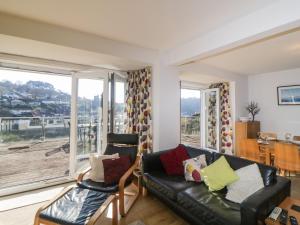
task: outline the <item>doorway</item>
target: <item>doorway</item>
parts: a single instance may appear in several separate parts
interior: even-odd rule
[[[181,104],[180,108],[181,112],[180,119],[180,139],[181,143],[192,147],[199,148],[203,148],[216,151],[220,151],[220,114],[219,89],[208,89],[183,86],[181,89]]]

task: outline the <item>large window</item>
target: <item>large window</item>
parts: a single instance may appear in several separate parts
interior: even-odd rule
[[[0,178],[0,189],[9,187],[19,185],[65,177],[69,176],[70,129],[71,89],[71,77],[21,71],[17,70],[8,70],[0,69]]]
[[[200,124],[201,118],[201,92],[200,90],[188,89],[183,88],[182,90],[181,88],[181,143],[187,145],[200,148],[201,144]]]

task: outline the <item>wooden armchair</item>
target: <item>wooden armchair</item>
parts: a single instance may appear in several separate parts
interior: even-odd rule
[[[108,144],[104,154],[109,155],[119,153],[120,156],[129,155],[132,163],[132,165],[127,171],[121,178],[118,184],[110,186],[106,186],[104,182],[96,182],[89,179],[84,179],[86,174],[92,169],[88,168],[79,175],[77,181],[78,186],[84,188],[102,192],[115,193],[119,200],[119,211],[121,216],[125,216],[128,212],[137,198],[139,194],[139,189],[136,193],[130,192],[125,192],[125,187],[131,184],[133,172],[138,167],[140,158],[137,156],[138,150],[138,135],[134,134],[108,134]],[[125,195],[132,196],[127,203],[125,208]]]

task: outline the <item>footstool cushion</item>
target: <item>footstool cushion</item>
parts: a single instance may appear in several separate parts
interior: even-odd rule
[[[105,193],[82,188],[78,187],[74,187],[69,191],[67,192],[53,203],[42,211],[40,214],[40,218],[48,220],[58,224],[67,225],[85,225],[86,223],[101,206],[107,199],[110,195],[110,193]]]

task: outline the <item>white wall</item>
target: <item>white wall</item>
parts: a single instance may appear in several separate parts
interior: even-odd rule
[[[159,79],[156,81],[159,82],[159,105],[155,105],[159,108],[159,149],[153,149],[156,151],[172,148],[177,146],[180,142],[180,89],[179,74],[177,69],[173,67],[166,66],[160,65]]]
[[[284,138],[284,134],[288,132],[294,135],[300,135],[300,106],[278,106],[277,99],[277,87],[279,86],[300,84],[300,69],[289,70],[256,75],[248,77],[249,87],[249,101],[256,101],[260,105],[261,111],[256,119],[261,121],[261,130],[267,132],[276,132],[280,138]]]

